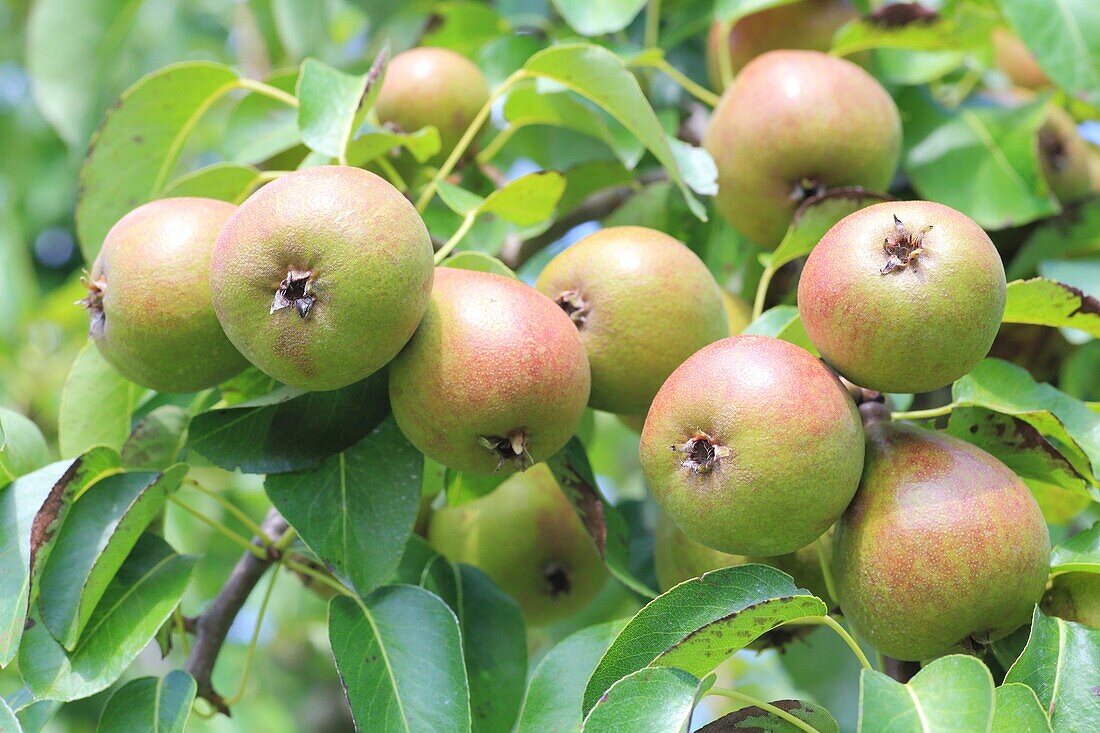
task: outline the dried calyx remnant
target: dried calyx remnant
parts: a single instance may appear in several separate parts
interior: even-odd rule
[[[670,446],[672,450],[680,453],[685,457],[680,460],[680,466],[696,474],[708,473],[718,467],[721,460],[731,455],[733,451],[727,446],[717,443],[713,437],[699,430],[684,443]]]
[[[293,307],[301,318],[305,318],[309,313],[316,300],[314,293],[314,273],[310,271],[292,269],[287,272],[286,278],[280,283],[275,295],[271,308],[270,313],[289,307]]]
[[[1069,160],[1066,148],[1066,141],[1059,132],[1046,126],[1040,129],[1038,137],[1040,151],[1053,170],[1060,171],[1067,167]]]
[[[894,228],[884,239],[883,249],[887,256],[887,260],[880,272],[885,275],[898,270],[903,270],[915,264],[918,256],[923,250],[923,239],[926,233],[932,229],[932,225],[927,225],[920,228],[915,228],[905,224],[895,215],[894,220]]]
[[[571,591],[572,583],[567,569],[559,563],[552,562],[543,567],[542,574],[551,596],[556,597],[567,594]]]
[[[561,307],[579,329],[584,326],[591,307],[585,298],[576,289],[570,289],[562,292],[555,298],[555,302]]]
[[[494,452],[498,458],[497,470],[499,470],[509,461],[515,462],[517,468],[522,471],[530,467],[533,463],[530,455],[526,449],[526,440],[525,433],[521,430],[516,430],[505,436],[479,436],[479,441],[482,446]]]
[[[107,282],[101,277],[97,280],[93,281],[84,276],[81,281],[88,291],[88,295],[75,303],[84,307],[90,312],[90,323],[89,332],[93,336],[103,328],[105,317],[103,307],[103,300]]]
[[[810,198],[821,195],[825,191],[825,187],[818,181],[813,179],[803,178],[794,184],[789,197],[792,202],[800,203]]]

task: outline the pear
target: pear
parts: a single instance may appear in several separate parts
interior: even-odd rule
[[[1027,622],[1045,589],[1051,545],[1042,513],[1027,486],[1008,467],[975,446],[949,435],[879,420],[867,426],[867,460],[858,492],[836,528],[833,567],[840,607],[857,632],[883,654],[905,661],[919,661],[998,640]]]
[[[1063,619],[1100,629],[1100,574],[1091,572],[1072,572],[1057,575],[1041,601],[1041,609],[1045,615],[1057,616]]]
[[[440,508],[431,515],[428,533],[429,544],[451,561],[474,565],[486,573],[506,592],[515,598],[528,622],[533,625],[545,624],[576,613],[593,599],[607,581],[607,573],[594,543],[546,464],[537,464],[525,472],[511,476],[489,494],[459,505]]]

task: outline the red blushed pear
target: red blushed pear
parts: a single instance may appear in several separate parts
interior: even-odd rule
[[[917,661],[986,644],[1006,636],[1027,621],[1043,593],[1049,567],[1050,543],[1044,518],[1028,487],[1009,469],[987,453],[952,436],[884,421],[872,421],[867,428],[867,459],[858,493],[838,524],[835,536],[833,568],[840,607],[857,632],[883,654],[902,660]]]
[[[854,495],[863,463],[863,433],[856,407],[839,379],[808,352],[793,344],[764,336],[746,335],[725,338],[697,352],[673,372],[652,403],[641,437],[641,464],[655,499],[689,538],[710,548],[731,554],[771,557],[793,552],[812,543],[836,521]]]
[[[590,372],[583,344],[572,321],[552,300],[518,280],[489,273],[438,267],[428,310],[413,339],[392,363],[389,382],[392,411],[399,426],[411,443],[426,455],[456,471],[484,474],[510,473],[550,457],[563,447],[575,432],[589,398]]]
[[[110,230],[86,280],[90,292],[83,302],[90,314],[90,335],[105,358],[128,379],[148,388],[166,392],[189,392],[214,386],[241,371],[248,364],[226,336],[211,305],[210,275],[211,257],[219,231],[238,209],[233,204],[206,198],[168,198],[145,204],[127,214]]]
[[[888,93],[869,73],[850,61],[814,51],[785,50],[768,52],[749,63],[725,92],[712,117],[703,142],[717,164],[719,188],[715,200],[718,211],[735,228],[766,249],[773,249],[782,239],[799,205],[809,196],[829,188],[858,185],[871,190],[886,190],[893,177],[901,151],[901,126],[897,107]]]
[[[445,158],[454,147],[473,119],[487,101],[490,93],[488,83],[482,72],[472,61],[453,51],[442,48],[423,47],[409,50],[395,56],[387,65],[382,86],[373,107],[381,122],[391,124],[407,132],[413,132],[427,126],[437,127],[441,140],[441,151],[436,158]]]
[[[858,16],[854,7],[846,0],[801,0],[764,9],[741,18],[732,27],[726,44],[734,74],[754,58],[766,52],[781,49],[801,49],[825,52],[830,49],[833,37],[840,27]],[[721,24],[716,20],[712,25],[707,39],[706,54],[707,71],[712,87],[718,89],[722,88],[719,55],[722,47]]]
[[[799,311],[808,336],[826,361],[849,380],[862,387],[883,392],[918,393],[938,389],[965,375],[987,354],[998,331],[1005,305],[1006,283],[1001,258],[987,234],[973,221],[956,210],[933,202],[911,201],[874,204],[845,217],[827,232],[809,256],[800,279],[798,294]]]
[[[1032,53],[1020,38],[1007,29],[999,27],[992,35],[993,45],[996,63],[1014,85],[1028,89],[1037,90],[1050,86],[1050,80],[1040,66]]]
[[[574,322],[587,351],[592,373],[591,407],[619,414],[643,414],[669,374],[695,351],[727,335],[728,327],[720,287],[698,256],[676,239],[659,231],[641,227],[627,226],[602,229],[564,250],[546,265],[535,287],[555,301]]]
[[[296,171],[266,185],[246,201],[223,228],[214,251],[210,277],[214,309],[229,339],[259,369],[281,382],[306,390],[336,390],[368,377],[389,362],[412,336],[428,303],[433,278],[433,250],[426,226],[410,202],[388,182],[365,170],[344,166],[324,166]]]

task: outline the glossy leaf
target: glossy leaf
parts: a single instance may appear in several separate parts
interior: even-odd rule
[[[580,730],[582,722],[582,704],[585,685],[599,661],[625,624],[626,620],[617,620],[582,629],[561,641],[545,655],[533,672],[520,715],[517,733],[541,733],[545,731],[556,731],[562,733],[575,733]]]
[[[184,409],[175,405],[163,405],[154,409],[137,422],[120,451],[121,464],[128,469],[140,469],[163,470],[176,463],[183,446],[190,417]]]
[[[646,99],[637,81],[620,58],[604,48],[588,44],[561,44],[541,51],[530,58],[523,67],[527,73],[538,77],[550,79],[585,97],[600,106],[638,138],[667,170],[670,178],[679,188],[692,211],[700,220],[706,220],[705,209],[687,187],[659,120]]]
[[[281,101],[256,93],[251,93],[241,99],[228,118],[222,144],[227,159],[239,163],[258,164],[301,143],[297,122],[297,110]],[[264,83],[293,95],[296,89],[299,70],[295,68],[276,72],[264,79]]]
[[[861,674],[859,730],[887,733],[924,733],[941,730],[976,731],[989,730],[993,720],[995,695],[992,675],[982,662],[973,656],[949,655],[927,665],[906,684],[901,684],[880,672],[864,669]]]
[[[798,0],[715,0],[714,7],[715,19],[733,22],[745,16],[770,8],[793,3]]]
[[[42,622],[67,650],[73,649],[112,579],[152,519],[161,511],[169,494],[177,489],[188,467],[180,464],[164,473],[143,471],[107,475],[87,487],[77,496],[60,529],[39,581],[38,602]]]
[[[430,566],[425,576],[423,586],[441,597],[458,616],[464,658],[470,689],[470,701],[474,733],[509,733],[515,723],[524,694],[527,666],[527,638],[525,624],[518,605],[512,597],[500,590],[483,571],[465,564],[454,565],[439,556]]]
[[[377,63],[368,73],[360,75],[345,74],[315,59],[306,59],[302,64],[297,86],[297,95],[299,99],[298,124],[303,142],[314,151],[336,159],[343,156],[353,135],[372,105],[381,81],[381,65]]]
[[[639,670],[619,680],[603,695],[585,718],[582,730],[586,733],[617,733],[621,731],[643,731],[681,733],[687,730],[693,711],[700,680],[683,670],[665,667],[647,668]]]
[[[563,449],[546,461],[559,485],[569,499],[593,541],[610,573],[625,585],[641,595],[653,598],[656,594],[632,574],[629,564],[630,535],[628,525],[619,510],[603,496],[596,481],[583,446],[575,436]]]
[[[320,51],[327,42],[328,10],[324,3],[318,3],[313,0],[271,0],[271,9],[279,39],[284,47],[292,57],[299,58]]]
[[[1059,0],[1053,5],[1032,3],[1028,0],[1001,0],[1000,7],[1033,54],[1045,73],[1068,92],[1080,96],[1094,106],[1100,106],[1100,15],[1090,0]]]
[[[417,162],[423,163],[441,151],[441,142],[438,130],[434,127],[426,127],[410,132],[401,132],[384,128],[375,127],[369,123],[364,123],[358,129],[347,145],[347,161],[353,165],[363,165],[389,152],[395,148],[406,148]]]
[[[1056,213],[1058,208],[1049,194],[1039,166],[1036,141],[1039,128],[1048,116],[1044,101],[1040,101],[1015,108],[988,106],[961,106],[951,110],[939,106],[923,92],[911,89],[900,96],[899,103],[906,121],[903,165],[920,197],[959,209],[987,229],[998,229],[1027,223]]]
[[[377,373],[364,380],[339,390],[306,393],[283,386],[264,396],[201,413],[192,419],[188,432],[188,447],[222,468],[250,473],[278,473],[302,469],[314,465],[354,444],[380,423],[389,410],[385,373]]]
[[[132,680],[114,692],[105,705],[101,714],[97,733],[183,733],[198,689],[195,680],[186,672],[176,670],[163,677],[144,677]]]
[[[238,76],[230,67],[208,62],[186,62],[166,67],[144,77],[124,92],[93,137],[88,156],[81,170],[75,222],[86,263],[93,261],[107,232],[123,215],[139,205],[157,197],[165,186],[176,165],[185,140],[205,111],[219,98],[237,86]]]
[[[800,729],[790,722],[775,714],[755,706],[750,706],[727,714],[716,720],[698,729],[697,733],[735,733],[739,731],[758,733],[800,733]],[[840,733],[840,728],[837,722],[827,710],[819,705],[799,700],[778,700],[770,703],[806,723],[819,733]]]
[[[805,590],[796,587],[791,577],[767,565],[749,564],[714,571],[680,584],[649,603],[630,620],[600,661],[587,685],[584,698],[584,710],[590,710],[615,681],[645,666],[676,667],[699,676],[706,675],[731,655],[771,629],[791,620],[827,614],[826,604]]]
[[[1005,312],[1002,321],[1012,323],[1025,323],[1056,327],[1064,327],[1078,329],[1100,339],[1100,301],[1075,287],[1058,281],[1044,278],[1034,278],[1024,281],[1014,281],[1008,285]]]
[[[460,216],[492,214],[520,226],[532,226],[543,222],[551,217],[565,189],[565,177],[556,171],[540,171],[522,176],[506,184],[483,198],[456,186],[444,183],[440,187],[441,199]]]
[[[1006,674],[1005,683],[1023,683],[1035,692],[1041,705],[1050,717],[1054,731],[1091,731],[1100,729],[1100,695],[1096,694],[1096,670],[1100,669],[1100,630],[1083,625],[1044,615],[1037,608],[1033,615],[1030,637],[1023,652]]]
[[[995,689],[995,709],[991,733],[1051,733],[1051,724],[1034,691],[1025,685],[1018,683],[1007,683]]]
[[[1100,520],[1089,528],[1080,532],[1060,543],[1053,548],[1051,560],[1051,571],[1054,575],[1071,572],[1087,572],[1100,573]]]
[[[81,349],[71,367],[62,392],[58,423],[60,452],[62,457],[75,457],[98,445],[107,446],[119,450],[130,434],[132,413],[146,390],[121,376],[102,356],[94,343],[89,342]]]
[[[270,475],[264,484],[268,497],[306,543],[330,568],[364,596],[387,581],[397,568],[414,525],[419,507],[423,460],[420,454],[408,443],[391,418],[383,422],[358,443],[315,467],[300,471]]]
[[[938,13],[934,16],[902,24],[891,24],[878,21],[872,17],[858,18],[844,25],[834,36],[831,52],[836,55],[845,56],[871,49],[901,49],[917,51],[956,51],[975,47],[986,41],[994,23],[989,14],[972,10],[966,4],[960,3],[954,6],[949,13]]]
[[[261,179],[259,170],[250,165],[237,163],[216,163],[181,176],[167,185],[158,198],[179,197],[200,197],[211,198],[237,204],[242,203],[258,185]]]
[[[22,727],[16,715],[4,700],[0,698],[0,733],[23,733]]]
[[[516,278],[516,274],[506,265],[498,259],[484,253],[470,250],[458,253],[444,260],[441,266],[491,273],[507,277]]]
[[[432,22],[420,40],[420,45],[447,48],[470,57],[489,41],[509,31],[509,25],[490,5],[474,0],[446,0],[434,4],[432,11]]]
[[[196,558],[178,555],[160,538],[146,533],[141,538],[102,596],[85,630],[74,649],[68,653],[57,643],[42,623],[37,623],[27,630],[20,651],[19,666],[25,682],[37,698],[67,701],[87,697],[113,684],[149,642],[177,605],[190,579]]]
[[[1075,209],[1074,216],[1069,218],[1061,217],[1038,224],[1023,246],[1010,262],[1005,263],[1007,277],[1012,280],[1038,275],[1040,262],[1051,260],[1094,257],[1100,254],[1100,200],[1094,199],[1084,203]]]
[[[383,733],[469,733],[471,729],[469,690],[462,654],[458,622],[453,612],[434,594],[419,588],[398,585],[381,588],[367,599],[362,607],[352,598],[337,595],[329,605],[329,634],[333,654],[353,716],[359,729]]]
[[[808,255],[828,230],[846,216],[872,204],[890,200],[887,195],[856,187],[831,189],[807,199],[797,210],[785,236],[774,252],[762,254],[760,258],[762,264],[773,270],[777,270],[785,264],[801,257]]]
[[[34,422],[20,414],[0,407],[0,488],[16,478],[35,470],[49,463],[50,451],[42,432]]]
[[[598,3],[587,0],[552,0],[554,5],[571,28],[583,36],[594,36],[617,32],[627,27],[646,4],[646,0],[602,0]]]
[[[818,352],[811,342],[801,321],[797,306],[783,305],[778,305],[766,311],[758,318],[747,326],[741,333],[772,336],[795,344],[816,355]]]

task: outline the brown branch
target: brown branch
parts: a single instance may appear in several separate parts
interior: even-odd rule
[[[592,194],[550,226],[546,231],[528,240],[508,242],[501,254],[501,260],[513,270],[521,266],[540,250],[558,240],[571,229],[586,222],[602,219],[615,211],[638,189],[633,186],[620,186],[602,190]],[[662,169],[644,172],[638,177],[638,183],[643,185],[667,179],[667,173]]]
[[[229,717],[230,711],[224,700],[213,688],[211,677],[216,660],[232,624],[254,588],[266,571],[278,558],[278,552],[273,548],[267,547],[268,558],[262,559],[250,552],[245,552],[235,565],[222,589],[205,610],[193,620],[196,638],[184,667],[195,679],[198,687],[197,696],[207,700],[218,711]],[[274,509],[269,510],[260,527],[267,538],[275,539],[282,535],[288,527],[286,520]],[[253,544],[265,549],[263,541],[258,537],[253,539]]]

